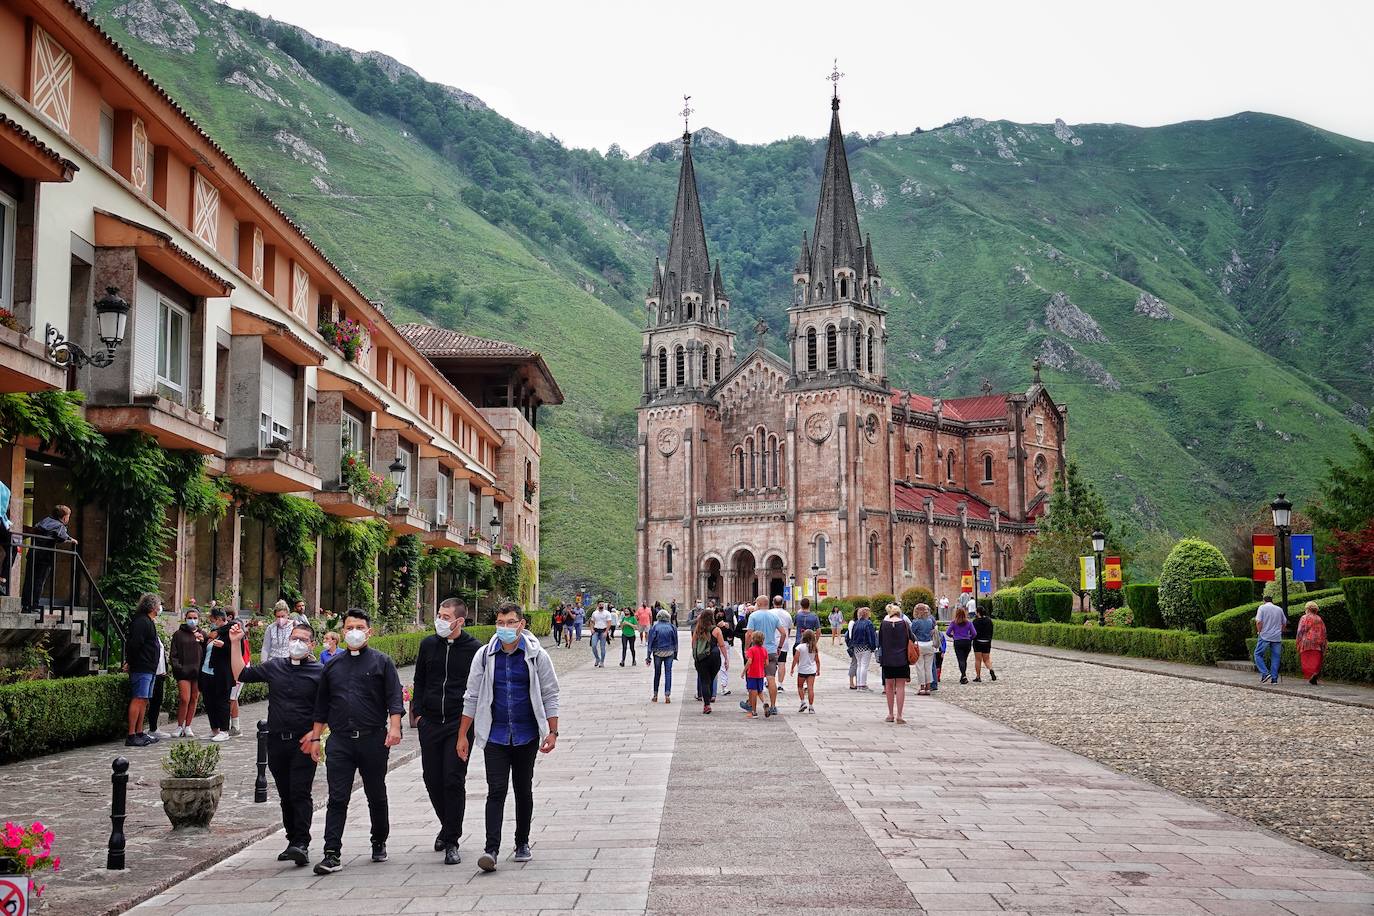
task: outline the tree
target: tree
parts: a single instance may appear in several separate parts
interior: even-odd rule
[[[393,296],[398,303],[414,311],[424,314],[433,314],[440,305],[457,302],[459,291],[457,274],[450,271],[439,272],[425,271],[398,275],[393,282]]]
[[[1258,534],[1276,535],[1272,520],[1272,511],[1267,504],[1250,507],[1243,503],[1227,503],[1213,515],[1214,529],[1220,532],[1217,546],[1226,557],[1237,575],[1250,575],[1252,571],[1253,555],[1253,535]],[[1310,516],[1295,508],[1291,513],[1290,533],[1309,533],[1313,531],[1313,522]]]
[[[1326,474],[1319,486],[1321,497],[1310,512],[1318,530],[1318,543],[1323,545],[1325,554],[1336,558],[1341,572],[1346,575],[1374,574],[1374,550],[1369,546],[1374,537],[1374,420],[1371,420],[1365,437],[1352,432],[1351,439],[1355,454],[1350,465],[1340,465],[1328,460]]]
[[[1063,478],[1057,482],[1047,512],[1041,519],[1024,567],[1014,580],[1015,584],[1024,584],[1036,578],[1045,578],[1073,584],[1079,583],[1079,558],[1091,551],[1092,534],[1099,530],[1107,536],[1108,551],[1122,553],[1122,545],[1114,533],[1114,525],[1104,502],[1091,483],[1081,476],[1076,462],[1069,460]]]

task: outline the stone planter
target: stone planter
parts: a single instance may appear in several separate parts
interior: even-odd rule
[[[205,778],[186,778],[168,777],[161,780],[161,796],[164,809],[174,830],[193,829],[204,829],[208,827],[217,809],[222,794],[225,777],[222,773]]]

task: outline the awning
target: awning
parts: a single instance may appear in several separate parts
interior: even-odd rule
[[[317,382],[316,387],[318,391],[338,391],[343,393],[344,399],[360,409],[382,413],[387,413],[389,409],[385,402],[375,395],[362,383],[332,370],[325,366],[321,366],[317,374]]]
[[[95,245],[99,248],[133,248],[141,259],[166,275],[190,294],[212,298],[226,298],[234,288],[233,284],[173,242],[168,234],[101,209],[95,209]]]
[[[70,182],[79,167],[45,144],[18,122],[0,113],[0,164],[24,178],[38,181]]]
[[[231,334],[239,336],[259,336],[263,338],[263,345],[277,353],[295,365],[321,366],[325,358],[324,352],[297,334],[281,321],[265,317],[236,306],[232,309],[231,322]]]

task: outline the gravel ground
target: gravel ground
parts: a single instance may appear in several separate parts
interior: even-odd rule
[[[1295,840],[1374,869],[1374,711],[1311,700],[1087,664],[994,651],[1000,681],[960,686],[952,656],[948,657],[939,698],[1129,774],[1264,826]]]

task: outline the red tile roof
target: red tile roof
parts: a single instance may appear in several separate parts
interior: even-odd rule
[[[539,355],[535,351],[507,342],[484,338],[419,323],[410,323],[399,326],[401,334],[425,356],[431,358],[464,357],[526,359]]]
[[[987,521],[991,518],[990,507],[977,497],[959,492],[944,491],[938,488],[918,486],[912,487],[894,483],[893,488],[895,508],[899,511],[924,512],[925,508],[924,503],[926,498],[934,498],[934,511],[937,515],[957,516],[959,503],[966,500],[968,518]]]
[[[942,404],[942,413],[945,418],[958,421],[973,421],[1002,419],[1007,416],[1006,394],[990,394],[977,396],[943,399]],[[913,411],[932,413],[934,408],[933,399],[928,396],[898,391],[893,394],[892,402],[896,406],[906,405]]]

